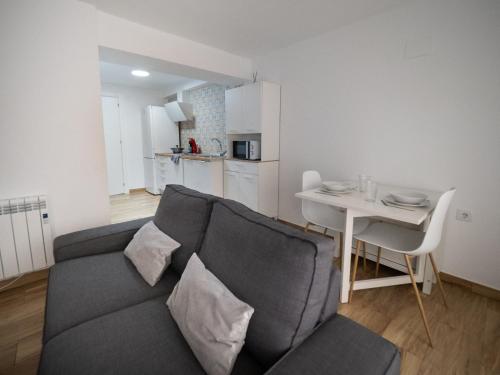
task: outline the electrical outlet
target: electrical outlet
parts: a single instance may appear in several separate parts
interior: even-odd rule
[[[457,209],[456,212],[456,220],[461,221],[467,222],[471,222],[472,220],[472,215],[470,210],[466,209]]]

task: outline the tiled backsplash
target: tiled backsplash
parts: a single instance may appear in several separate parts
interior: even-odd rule
[[[193,104],[193,110],[195,119],[194,123],[186,123],[181,125],[181,137],[182,145],[186,150],[189,145],[188,138],[194,138],[199,145],[201,145],[202,152],[219,152],[217,143],[210,140],[213,138],[217,138],[222,142],[223,150],[227,150],[227,144],[225,128],[225,87],[220,85],[213,84],[205,87],[191,89],[183,92],[183,101],[188,102]]]

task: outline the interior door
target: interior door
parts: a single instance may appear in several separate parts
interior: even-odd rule
[[[122,146],[120,123],[118,98],[114,97],[102,97],[102,108],[103,124],[105,143],[107,168],[108,186],[108,191],[110,195],[121,194],[125,192],[125,187],[123,161]]]

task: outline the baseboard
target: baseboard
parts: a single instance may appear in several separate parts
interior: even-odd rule
[[[24,274],[23,276],[11,284],[10,283],[17,278],[16,277],[1,281],[0,282],[0,293],[15,288],[41,280],[48,278],[49,269],[46,269],[41,270]]]
[[[500,290],[499,290],[474,282],[452,275],[440,271],[440,276],[442,281],[444,281],[464,287],[472,292],[480,295],[486,297],[500,301]]]
[[[452,275],[446,273],[440,272],[441,280],[464,287],[474,293],[491,299],[500,300],[500,290],[499,290],[477,283]],[[278,218],[278,221],[296,228],[302,230],[304,229],[304,227]],[[322,235],[322,231],[318,231],[313,226],[310,230],[311,231]],[[327,234],[327,236],[333,238],[331,235]]]
[[[129,195],[130,193],[134,193],[145,192],[146,190],[146,188],[137,188],[133,189],[129,189]]]

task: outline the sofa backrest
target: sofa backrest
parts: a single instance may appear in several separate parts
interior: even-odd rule
[[[220,279],[238,298],[255,308],[247,333],[245,347],[264,366],[270,366],[287,351],[311,334],[318,322],[324,318],[324,309],[328,309],[327,297],[330,284],[334,241],[325,237],[308,234],[259,214],[236,202],[228,200],[219,200],[214,204],[211,217],[199,255],[206,267]]]
[[[172,257],[172,266],[177,272],[182,273],[189,259],[193,253],[199,251],[208,223],[212,209],[213,204],[217,199],[216,197],[198,192],[179,185],[167,185],[165,189],[154,218],[154,222],[157,227],[165,233],[183,245],[175,251]]]

